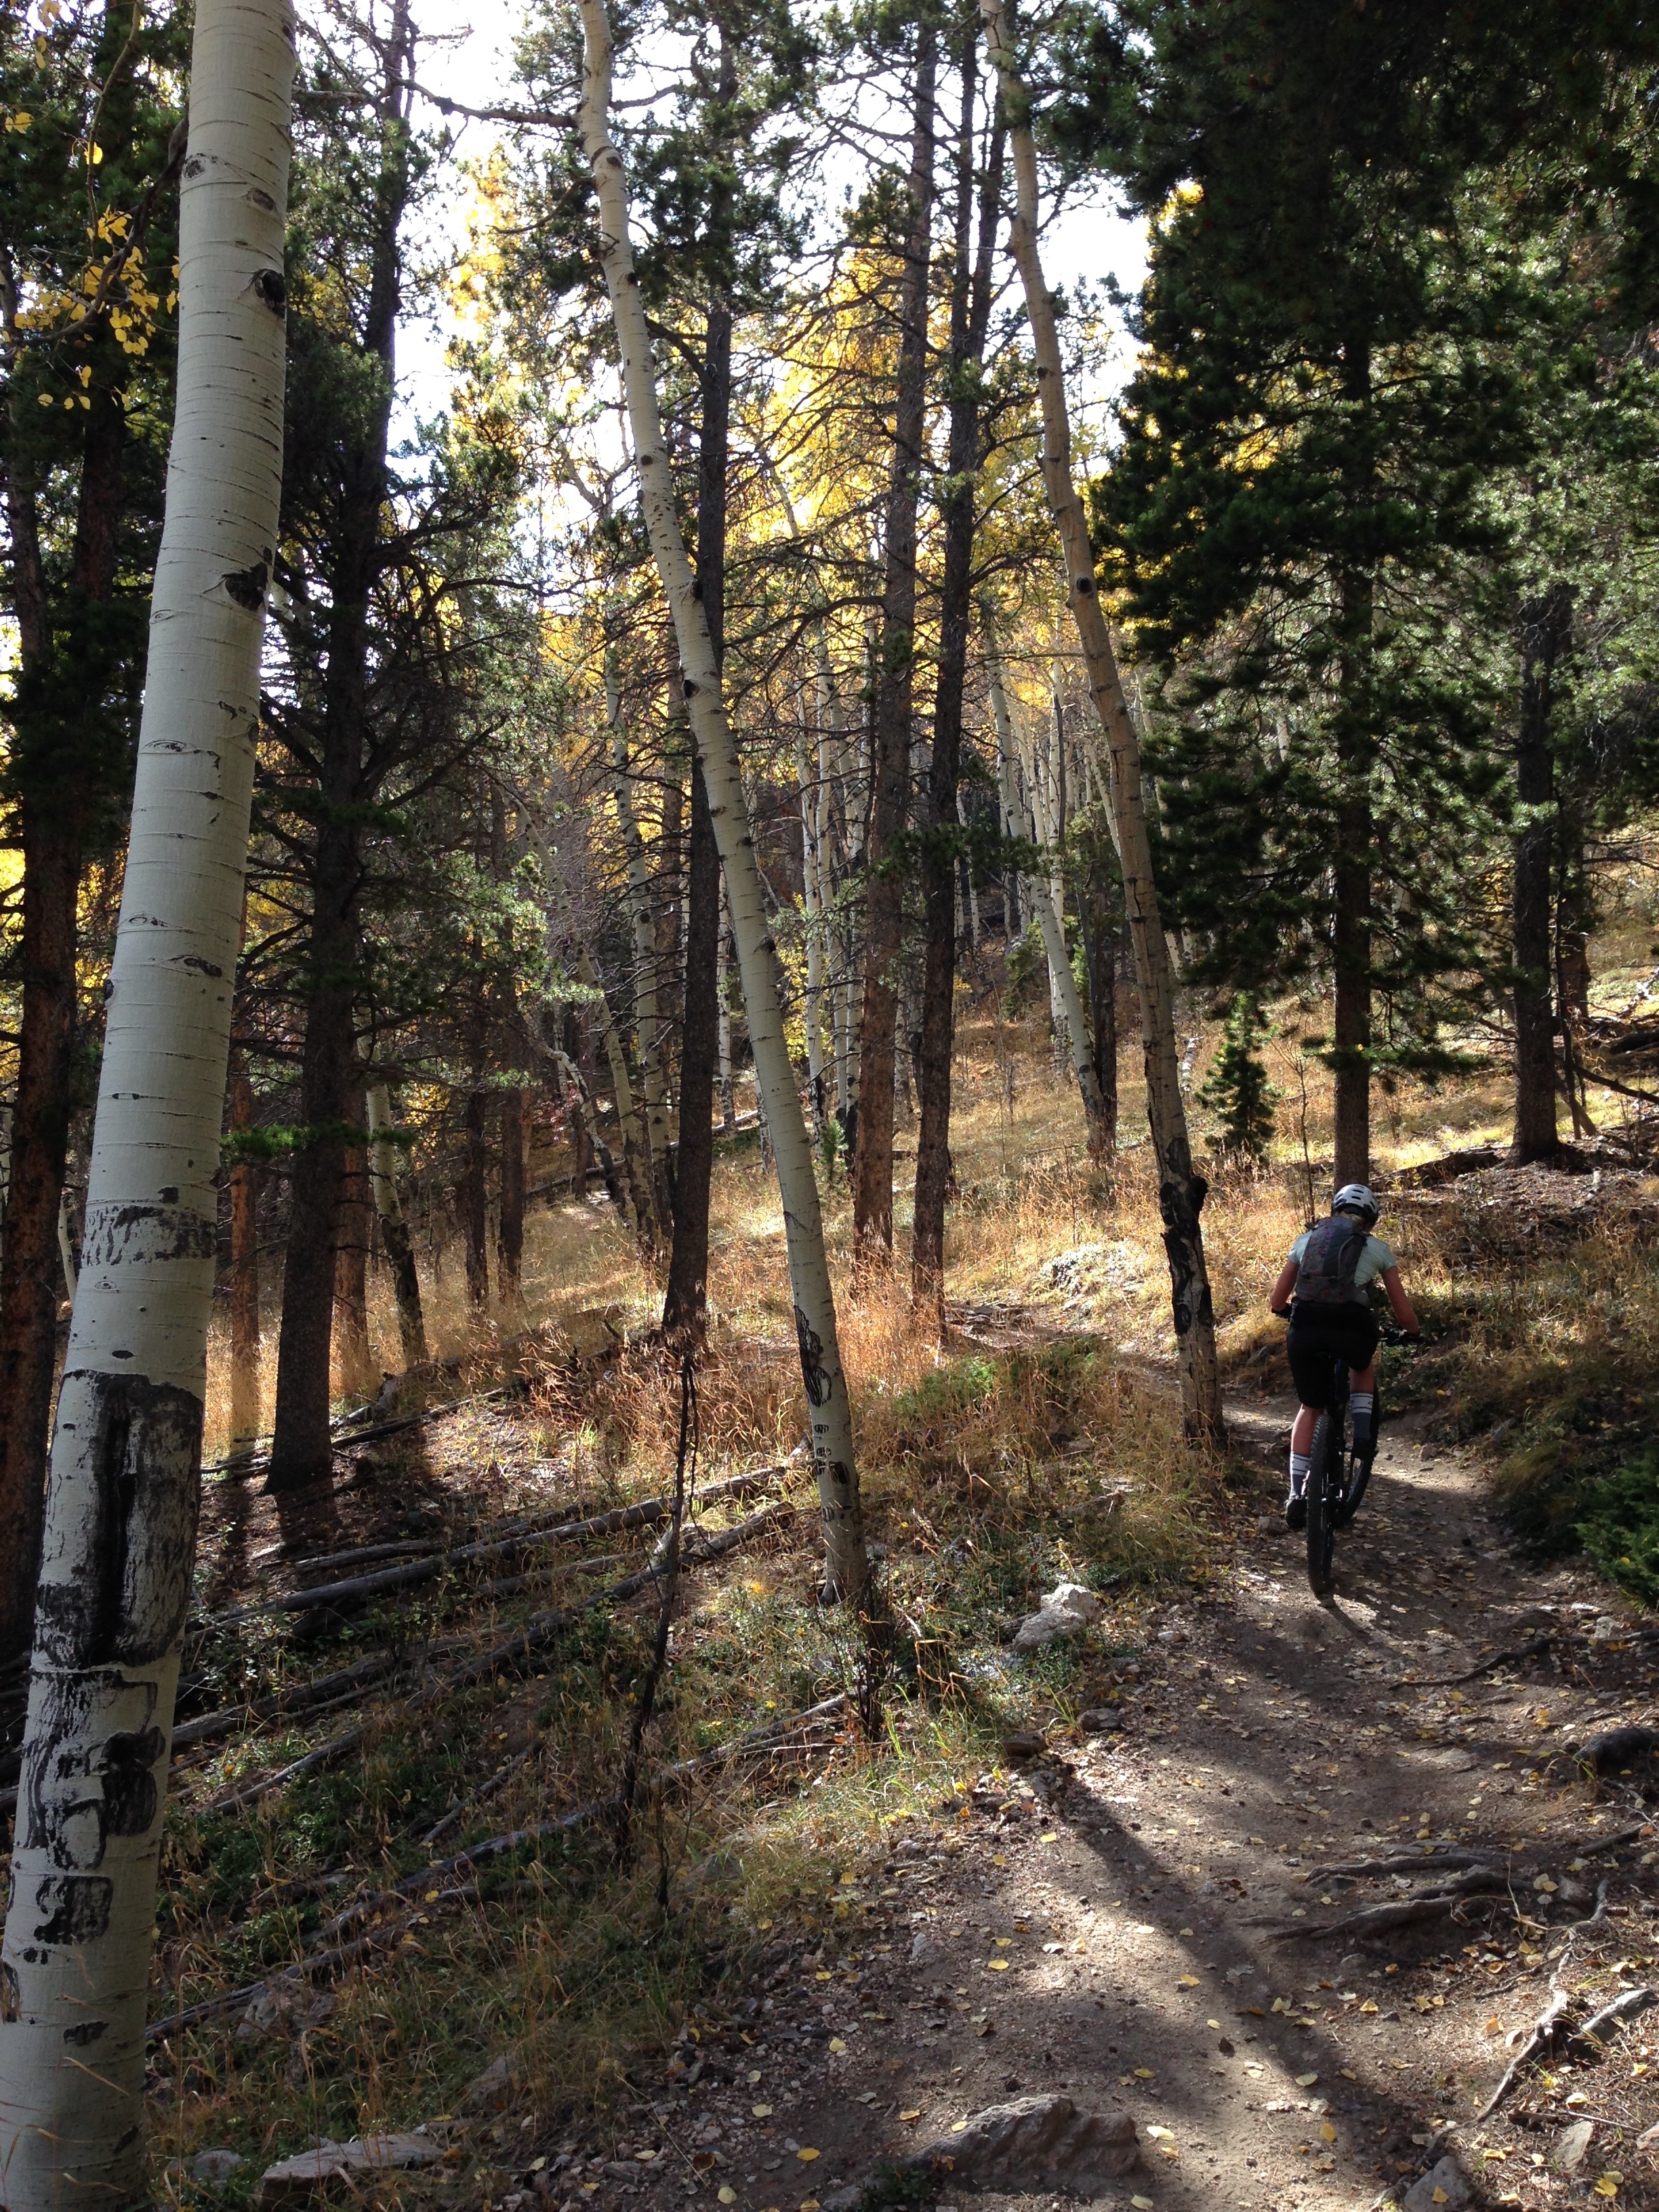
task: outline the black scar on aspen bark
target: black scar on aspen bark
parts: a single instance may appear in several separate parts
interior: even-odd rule
[[[222,580],[227,594],[237,604],[251,612],[259,611],[264,604],[268,574],[265,563],[258,562],[242,571],[228,573]]]
[[[216,1228],[213,1219],[178,1206],[176,1186],[161,1194],[166,1204],[89,1206],[82,1237],[82,1271],[120,1265],[135,1239],[135,1231],[143,1235],[145,1249],[154,1256],[167,1259],[213,1259],[216,1250]]]
[[[0,2022],[15,2022],[21,2015],[21,1996],[16,1972],[9,1962],[0,1962]]]
[[[68,1668],[149,1665],[169,1650],[180,1635],[190,1599],[198,1499],[198,1483],[204,1413],[201,1399],[173,1384],[152,1382],[142,1376],[88,1375],[81,1379],[90,1413],[92,1469],[97,1493],[94,1510],[66,1547],[63,1574],[44,1578],[39,1596],[37,1639],[48,1662]]]
[[[113,1881],[106,1876],[77,1875],[53,1877],[41,1882],[36,1889],[36,1911],[41,1917],[34,1930],[35,1941],[50,1946],[75,1947],[100,1939],[107,1931],[113,1894]]]

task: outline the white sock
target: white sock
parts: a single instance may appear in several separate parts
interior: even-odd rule
[[[1299,1497],[1304,1492],[1310,1472],[1310,1455],[1291,1451],[1289,1460],[1289,1478],[1291,1494]]]
[[[1356,1391],[1351,1394],[1354,1437],[1357,1441],[1368,1439],[1371,1432],[1374,1393]]]

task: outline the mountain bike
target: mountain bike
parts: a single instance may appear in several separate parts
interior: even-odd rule
[[[1348,1363],[1340,1358],[1335,1362],[1329,1404],[1318,1416],[1310,1448],[1309,1475],[1305,1492],[1308,1577],[1312,1594],[1322,1601],[1333,1594],[1334,1539],[1338,1531],[1351,1525],[1368,1486],[1382,1417],[1381,1384],[1375,1386],[1370,1441],[1357,1451],[1352,1440]],[[1403,1331],[1384,1330],[1381,1341],[1397,1346],[1411,1340]]]

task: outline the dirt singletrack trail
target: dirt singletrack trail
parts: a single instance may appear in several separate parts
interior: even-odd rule
[[[665,2204],[713,2192],[746,2212],[794,2212],[1008,2096],[1066,2090],[1080,2109],[1133,2115],[1146,2163],[1103,2203],[1199,2212],[1249,2207],[1364,2208],[1405,2193],[1450,2146],[1465,2166],[1474,2204],[1659,2203],[1659,2169],[1635,2138],[1659,2113],[1647,2072],[1659,2011],[1632,2024],[1601,2056],[1531,2068],[1492,2122],[1475,2117],[1548,1995],[1567,1928],[1607,1885],[1601,1918],[1572,1936],[1564,1985],[1594,1985],[1579,2014],[1650,1977],[1655,1846],[1633,1776],[1590,1786],[1563,1749],[1604,1728],[1650,1717],[1651,1647],[1583,1565],[1529,1566],[1509,1544],[1472,1457],[1425,1443],[1413,1419],[1385,1427],[1366,1507],[1339,1540],[1337,1600],[1322,1609],[1307,1591],[1302,1541],[1281,1527],[1279,1456],[1291,1407],[1255,1400],[1231,1408],[1236,1441],[1263,1460],[1260,1495],[1234,1506],[1228,1567],[1214,1587],[1162,1607],[1139,1664],[1121,1669],[1110,1728],[1047,1730],[1043,1753],[986,1770],[947,1819],[844,1885],[836,1937],[778,1942],[691,2071],[624,2119],[604,2162],[585,2145],[586,2188],[570,2205],[644,2197]],[[1503,1894],[1369,1940],[1281,1938],[1433,1884],[1434,1863],[1467,1867],[1473,1849],[1504,1869]],[[1575,2164],[1555,2170],[1566,2130],[1593,2123]],[[1341,1872],[1408,1851],[1399,1873]]]

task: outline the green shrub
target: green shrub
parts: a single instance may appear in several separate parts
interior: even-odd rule
[[[1585,1487],[1583,1517],[1575,1525],[1585,1550],[1613,1581],[1648,1604],[1659,1601],[1659,1446],[1650,1446],[1640,1460]]]

